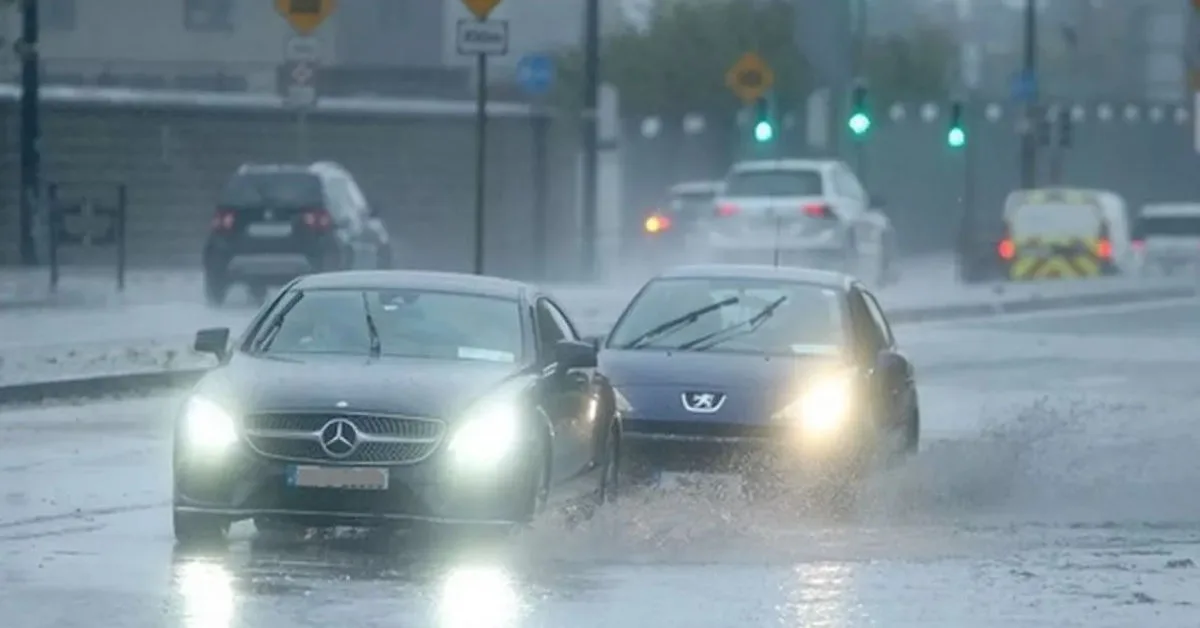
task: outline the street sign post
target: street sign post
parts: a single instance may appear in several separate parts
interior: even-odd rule
[[[482,21],[487,19],[492,11],[500,4],[502,0],[461,0],[464,5],[474,16],[478,20]]]
[[[276,9],[288,22],[291,27],[299,34],[308,35],[314,31],[336,10],[337,0],[275,0]]]
[[[488,56],[508,54],[508,23],[503,21],[488,21],[488,15],[500,4],[502,0],[462,0],[465,7],[475,16],[475,20],[460,20],[457,29],[457,47],[460,54],[472,54],[476,56],[477,77],[475,193],[474,248],[474,274],[484,274],[484,248],[486,192],[487,115],[488,85]]]
[[[553,84],[556,70],[553,57],[539,53],[531,53],[522,57],[518,63],[516,70],[516,80],[525,92],[532,95],[543,95],[549,91]]]
[[[312,61],[302,60],[285,62],[282,79],[283,88],[281,96],[289,107],[300,109],[307,109],[315,105],[318,99],[317,84],[318,65]]]
[[[744,103],[749,104],[762,97],[774,84],[774,73],[762,57],[753,52],[747,52],[739,58],[737,62],[726,73],[726,84]]]
[[[289,62],[297,62],[304,61],[316,63],[320,61],[321,53],[321,41],[316,37],[308,35],[293,34],[289,36],[285,44],[284,59]]]
[[[317,84],[319,65],[315,60],[302,60],[286,60],[280,74],[280,85],[281,97],[285,106],[296,111],[296,122],[295,137],[297,158],[302,161],[307,160],[309,151],[308,142],[308,112],[315,107],[319,99],[319,93]]]

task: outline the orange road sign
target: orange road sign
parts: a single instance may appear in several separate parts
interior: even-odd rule
[[[726,85],[742,100],[748,103],[760,98],[773,86],[775,77],[772,70],[761,56],[753,52],[747,52],[729,69],[726,75]]]
[[[300,34],[307,35],[314,31],[335,11],[337,0],[275,0],[276,9],[288,22],[291,27]]]

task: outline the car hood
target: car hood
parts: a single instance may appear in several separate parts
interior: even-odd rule
[[[457,415],[470,403],[502,383],[519,375],[521,369],[518,365],[486,362],[437,360],[387,357],[376,359],[340,356],[274,357],[237,355],[225,366],[214,371],[200,383],[197,391],[234,406],[241,413],[288,409],[321,409],[387,413],[429,417],[447,418]]]
[[[820,375],[846,367],[846,362],[839,356],[820,354],[769,357],[712,353],[685,352],[605,350],[600,355],[600,368],[613,384],[619,395],[622,412],[626,418],[635,420],[678,421],[765,422],[797,398],[805,383]],[[705,414],[689,411],[683,406],[682,397],[686,393],[714,393],[724,396],[724,401],[715,412]]]

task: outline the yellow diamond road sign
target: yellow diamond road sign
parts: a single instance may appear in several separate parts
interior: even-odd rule
[[[760,97],[772,87],[774,82],[774,75],[772,70],[758,54],[751,52],[747,52],[729,69],[726,75],[726,84],[742,101],[749,103]]]
[[[486,19],[495,8],[500,4],[502,0],[461,0],[466,7],[477,19],[482,20]]]
[[[336,0],[275,0],[276,9],[288,22],[295,31],[303,35],[308,35],[318,28],[336,9]]]

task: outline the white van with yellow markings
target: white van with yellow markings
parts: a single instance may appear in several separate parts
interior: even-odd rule
[[[1122,273],[1136,264],[1129,223],[1124,200],[1116,193],[1100,190],[1061,188],[1046,188],[1014,191],[1007,198],[1004,211],[1006,233],[997,251],[1008,267],[1010,280],[1035,280],[1059,278],[1083,278]]]

